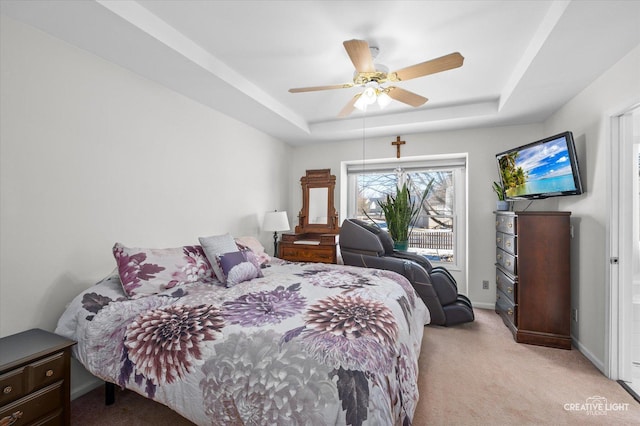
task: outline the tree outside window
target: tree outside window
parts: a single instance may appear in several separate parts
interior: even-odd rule
[[[382,229],[386,228],[385,220],[378,202],[390,193],[395,194],[397,188],[407,181],[412,195],[419,199],[430,181],[433,180],[432,188],[424,202],[409,241],[410,250],[419,252],[434,261],[451,263],[455,261],[455,205],[454,170],[438,169],[430,170],[426,169],[405,171],[401,167],[394,170],[358,173],[356,177],[355,204],[357,211],[351,216],[365,221],[369,221],[368,216]]]

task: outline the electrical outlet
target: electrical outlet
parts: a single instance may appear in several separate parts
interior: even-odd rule
[[[486,290],[489,289],[489,281],[487,280],[483,280],[482,283],[482,288]]]
[[[578,321],[578,310],[579,309],[575,308],[571,310],[571,317],[572,321],[577,323]]]

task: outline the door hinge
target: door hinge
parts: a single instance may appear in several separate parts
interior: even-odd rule
[[[619,262],[619,258],[617,257],[611,257],[610,260],[610,264],[617,265]]]

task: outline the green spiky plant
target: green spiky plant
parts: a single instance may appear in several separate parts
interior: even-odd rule
[[[433,180],[431,180],[424,191],[419,198],[412,196],[406,181],[401,188],[397,186],[395,195],[387,194],[384,200],[377,201],[384,215],[388,231],[391,237],[395,243],[402,243],[408,241],[412,230],[424,202],[433,184]],[[373,220],[367,215],[371,221]]]
[[[505,189],[502,185],[495,181],[494,180],[492,188],[493,190],[497,195],[499,201],[505,201]]]

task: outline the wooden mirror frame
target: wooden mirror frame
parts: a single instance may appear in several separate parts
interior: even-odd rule
[[[305,175],[300,179],[303,193],[303,204],[298,216],[299,223],[295,228],[295,233],[332,234],[339,234],[338,217],[334,202],[335,183],[336,177],[330,173],[330,169],[318,169],[316,170],[307,170]],[[310,190],[316,188],[327,189],[327,202],[326,223],[310,223],[309,214]]]

